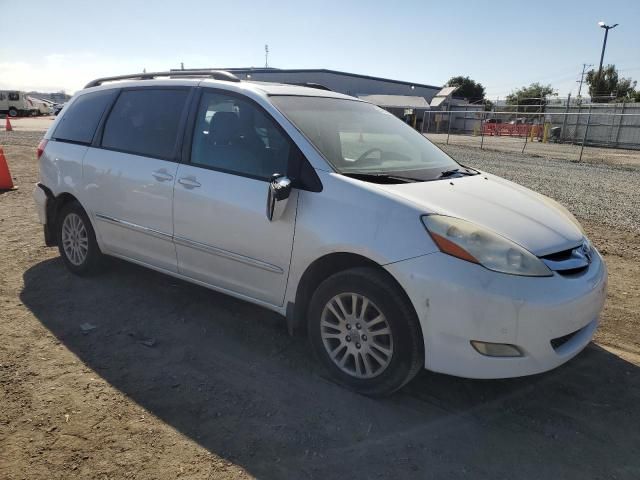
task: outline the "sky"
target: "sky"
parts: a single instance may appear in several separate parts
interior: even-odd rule
[[[269,45],[269,66],[277,68],[324,68],[440,86],[454,75],[468,76],[484,85],[488,99],[503,98],[517,88],[535,82],[553,85],[559,96],[576,95],[583,63],[598,65],[604,32],[596,23],[621,24],[609,33],[604,63],[615,63],[621,75],[640,80],[640,0],[561,0],[511,1],[353,0],[231,0],[129,1],[109,0],[0,0],[3,19],[11,18],[17,21],[4,21],[0,46],[0,89],[75,92],[92,79],[103,76],[178,68],[217,67],[265,67],[265,44]]]

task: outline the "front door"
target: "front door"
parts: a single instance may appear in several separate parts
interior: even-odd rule
[[[291,256],[296,214],[298,192],[294,189],[282,217],[272,222],[266,218],[267,191],[270,177],[275,173],[286,174],[292,145],[289,140],[262,109],[245,97],[213,91],[204,91],[200,100],[196,116],[189,162],[178,167],[174,192],[174,241],[176,245],[179,272],[185,275],[223,289],[274,305],[282,305]]]

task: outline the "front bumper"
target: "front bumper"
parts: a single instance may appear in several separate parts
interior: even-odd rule
[[[406,291],[416,310],[421,324],[425,346],[425,369],[468,378],[504,378],[528,375],[550,370],[564,363],[579,353],[593,337],[606,296],[607,276],[606,266],[599,253],[595,253],[592,263],[586,271],[574,276],[563,276],[556,273],[551,277],[521,277],[493,272],[482,267],[441,253],[434,253],[384,266]],[[470,340],[517,345],[524,354],[520,357],[491,357],[480,354],[470,344]]]

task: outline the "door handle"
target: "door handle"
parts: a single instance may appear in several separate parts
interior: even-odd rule
[[[178,180],[178,184],[179,183],[185,187],[185,188],[190,189],[196,188],[201,186],[201,184],[195,180],[195,177],[183,177]]]
[[[160,170],[152,172],[152,176],[158,181],[162,182],[165,181],[169,181],[173,179],[173,176],[163,170]]]

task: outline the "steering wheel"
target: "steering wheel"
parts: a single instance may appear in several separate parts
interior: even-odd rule
[[[372,148],[366,151],[357,158],[356,162],[363,160],[373,153],[378,152],[382,155],[383,151],[379,148]]]

